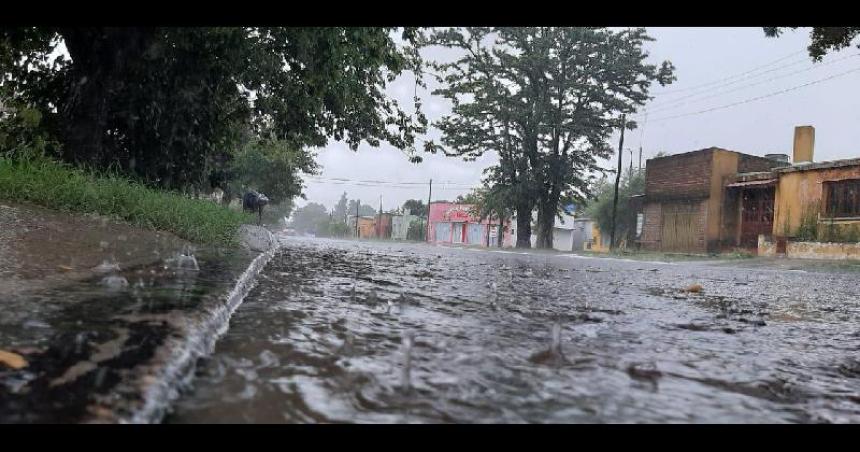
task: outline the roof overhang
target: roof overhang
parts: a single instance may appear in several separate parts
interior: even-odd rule
[[[769,179],[765,180],[757,180],[737,182],[731,183],[726,185],[726,187],[762,187],[760,188],[766,187],[773,186],[777,183],[777,179]]]

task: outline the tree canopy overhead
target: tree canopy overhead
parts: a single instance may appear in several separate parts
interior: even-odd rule
[[[416,100],[415,112],[406,109],[384,94],[385,85],[407,71],[415,71],[420,85],[421,60],[414,46],[420,35],[414,27],[401,30],[389,27],[358,27],[294,28],[260,27],[124,28],[4,27],[0,32],[0,101],[14,108],[34,108],[44,116],[43,127],[62,145],[59,154],[65,160],[98,168],[116,167],[153,185],[180,189],[203,184],[213,167],[229,159],[248,134],[255,139],[284,141],[293,149],[324,145],[331,138],[344,141],[354,150],[362,142],[375,146],[385,141],[413,156],[415,135],[423,132],[427,124]]]
[[[820,61],[828,52],[841,50],[850,46],[854,40],[860,35],[860,27],[812,27],[810,34],[811,42],[807,49],[810,56],[816,61]],[[799,27],[764,27],[765,34],[770,37],[777,37],[782,33],[785,28],[797,29]],[[860,43],[856,46],[860,49]]]
[[[499,164],[488,169],[486,182],[497,199],[501,196],[516,210],[518,225],[517,246],[530,247],[532,210],[538,209],[538,247],[552,247],[552,227],[561,205],[573,200],[581,201],[589,195],[590,173],[601,171],[597,159],[610,157],[612,150],[609,139],[613,131],[621,126],[620,115],[634,112],[649,99],[648,90],[652,83],[667,84],[674,80],[672,63],[649,64],[643,44],[652,40],[643,29],[612,30],[604,28],[550,27],[488,28],[472,27],[438,30],[430,36],[429,43],[458,50],[461,56],[453,61],[432,63],[442,87],[434,92],[452,101],[453,111],[434,124],[444,133],[440,144],[429,142],[424,149],[472,160],[489,150],[499,154]],[[625,127],[632,129],[637,125],[629,120]]]

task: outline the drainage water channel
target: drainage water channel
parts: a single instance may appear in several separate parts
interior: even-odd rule
[[[113,422],[134,419],[141,414],[141,407],[152,406],[154,413],[143,420],[156,419],[169,401],[166,396],[149,400],[138,385],[147,378],[145,366],[169,366],[177,363],[159,361],[157,351],[170,341],[181,342],[193,353],[205,353],[204,344],[191,342],[207,327],[208,315],[224,306],[223,300],[253,257],[248,251],[236,250],[199,249],[196,253],[179,252],[156,263],[124,269],[108,259],[97,268],[99,275],[46,289],[0,298],[0,341],[5,347],[25,353],[28,365],[19,370],[0,365],[0,423],[42,423]],[[165,381],[166,386],[174,386],[179,382]]]
[[[437,247],[420,244],[375,243],[291,238],[261,273],[258,284],[232,317],[229,331],[218,342],[214,354],[199,365],[193,387],[176,403],[166,423],[222,422],[499,423],[640,422],[860,422],[860,330],[856,273],[841,271],[794,271],[764,267],[754,269],[708,263],[657,263]],[[702,292],[679,291],[694,283],[702,284]]]

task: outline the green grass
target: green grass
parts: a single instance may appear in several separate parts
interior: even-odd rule
[[[236,231],[241,224],[253,222],[250,215],[234,211],[209,201],[192,199],[177,193],[153,189],[115,174],[98,174],[80,169],[42,157],[18,158],[0,157],[0,198],[18,202],[28,202],[53,209],[71,212],[98,214],[117,218],[136,226],[170,232],[189,241],[202,244],[231,245],[236,244]]]

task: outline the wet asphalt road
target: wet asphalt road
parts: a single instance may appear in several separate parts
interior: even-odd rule
[[[165,422],[328,422],[595,423],[682,422],[687,423],[860,422],[860,273],[809,264],[789,265],[754,261],[665,263],[402,244],[290,238],[261,275],[259,283],[235,314],[212,356],[200,364],[194,384],[179,400]],[[701,292],[683,291],[694,283],[702,286]],[[558,325],[557,345],[553,345],[552,326]]]

